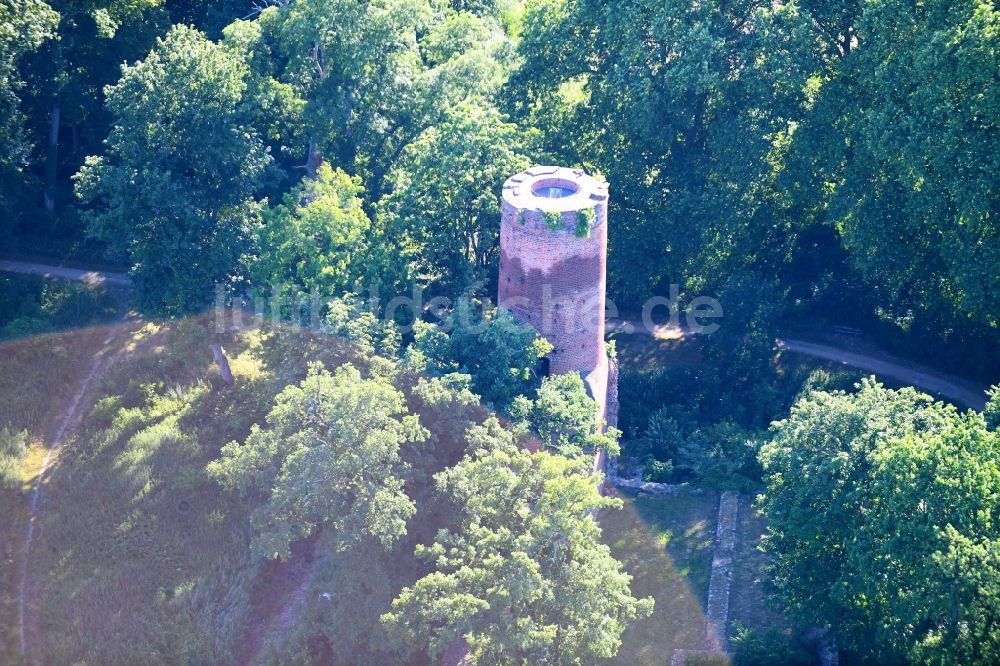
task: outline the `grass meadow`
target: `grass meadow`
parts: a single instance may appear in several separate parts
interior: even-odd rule
[[[93,328],[26,338],[0,343],[0,431],[5,437],[23,439],[25,447],[3,460],[4,482],[0,487],[0,588],[5,592],[0,598],[0,664],[16,663],[20,659],[17,600],[30,493],[45,460],[47,449],[69,404],[92,367],[94,356],[104,348],[104,342],[114,330],[107,328]]]

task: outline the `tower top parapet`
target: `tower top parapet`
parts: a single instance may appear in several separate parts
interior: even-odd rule
[[[607,186],[582,170],[553,166],[535,166],[509,178],[505,183],[503,189],[503,200],[514,209],[564,213],[595,207],[609,199]]]

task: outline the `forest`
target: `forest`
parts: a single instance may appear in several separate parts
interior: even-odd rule
[[[0,663],[815,664],[986,664],[1000,662],[1000,387],[1000,312],[1000,9],[993,0],[732,0],[0,0],[0,258],[120,274],[129,288],[0,274]],[[665,297],[680,311],[707,296],[721,304],[718,332],[670,338],[611,332],[607,352],[619,371],[617,424],[594,421],[595,400],[578,374],[546,376],[552,343],[497,305],[503,182],[545,163],[582,169],[609,186],[606,293],[616,321],[633,321]],[[973,388],[979,399],[963,402],[914,382],[795,356],[776,339],[838,340]],[[704,645],[717,503],[740,497],[732,608],[719,645]],[[597,453],[612,458],[601,475],[590,468]],[[691,614],[697,629],[666,624]],[[413,294],[421,306],[393,306]]]

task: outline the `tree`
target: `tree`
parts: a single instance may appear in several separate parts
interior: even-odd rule
[[[242,262],[250,251],[261,208],[252,197],[271,159],[255,130],[246,123],[245,99],[247,68],[232,52],[211,42],[194,30],[180,25],[163,38],[144,61],[124,68],[122,79],[108,90],[107,104],[115,119],[105,156],[88,158],[76,179],[80,199],[94,208],[88,217],[89,233],[106,241],[116,255],[128,259],[139,306],[147,312],[177,316],[210,304],[215,284],[230,285],[243,273]]]
[[[339,169],[334,170],[326,163],[319,167],[315,178],[305,178],[300,185],[285,195],[284,202],[266,212],[260,238],[260,256],[252,269],[255,279],[260,287],[268,286],[296,299],[315,294],[324,300],[362,289],[362,278],[374,270],[369,260],[372,251],[370,240],[372,231],[371,224],[362,207],[360,182]]]
[[[978,414],[962,415],[911,389],[891,391],[867,378],[855,393],[812,391],[794,405],[790,418],[775,425],[774,438],[760,450],[767,488],[761,503],[770,525],[764,548],[774,557],[772,576],[783,604],[795,619],[805,624],[831,627],[841,648],[889,659],[898,654],[918,663],[990,663],[996,659],[998,646],[985,636],[996,636],[996,597],[1000,562],[997,558],[1000,533],[996,519],[1000,442]]]
[[[120,63],[134,59],[149,49],[154,39],[168,25],[157,0],[52,0],[51,6],[59,14],[55,37],[26,66],[26,76],[33,83],[34,124],[41,135],[46,137],[44,150],[39,160],[44,166],[44,205],[49,214],[56,213],[64,161],[75,169],[83,155],[63,155],[62,142],[71,135],[73,139],[73,153],[82,144],[85,149],[98,150],[107,131],[107,119],[102,110],[103,88],[114,81]]]
[[[586,450],[591,451],[598,448],[607,448],[612,456],[618,454],[617,439],[620,433],[614,428],[602,433],[605,424],[598,418],[596,401],[590,396],[580,375],[576,373],[568,373],[543,378],[534,402],[520,396],[515,403],[514,413],[524,419],[541,436],[542,441],[555,448],[564,455],[575,456]]]
[[[295,155],[305,152],[305,166],[311,174],[324,158],[361,176],[369,187],[373,203],[385,193],[386,178],[404,150],[428,128],[438,123],[444,111],[463,99],[478,96],[498,85],[502,71],[492,53],[506,41],[495,27],[486,39],[463,45],[454,39],[457,31],[445,21],[446,13],[435,11],[427,0],[383,0],[361,3],[344,0],[302,0],[267,8],[260,15],[260,48],[268,52],[274,64],[273,80],[292,86],[299,100],[298,119],[303,128],[295,137],[308,145],[289,146]],[[443,39],[438,37],[439,30],[451,30]],[[425,51],[422,43],[426,38],[431,46]]]
[[[455,362],[461,372],[471,375],[473,379],[473,389],[486,403],[494,405],[498,409],[506,409],[518,395],[526,393],[536,386],[539,379],[537,372],[539,361],[552,350],[552,346],[530,326],[517,323],[509,312],[503,309],[495,309],[479,312],[471,299],[461,297],[444,323],[448,338],[446,347],[439,336],[427,333],[414,340],[415,352],[423,357],[422,362],[442,370],[453,371]]]
[[[505,122],[497,111],[478,103],[466,103],[450,109],[440,124],[429,129],[406,150],[393,180],[393,192],[381,206],[386,216],[387,240],[399,247],[399,254],[409,265],[408,274],[420,285],[450,296],[461,294],[478,284],[495,279],[499,254],[500,194],[504,180],[530,166],[530,160],[522,154],[524,146],[530,139],[514,125]]]
[[[859,539],[852,559],[856,571],[864,573],[867,594],[884,605],[876,636],[914,663],[988,664],[1000,659],[1000,499],[1000,436],[988,430],[979,414],[970,413],[941,431],[915,434],[882,449],[876,457],[870,494],[870,526]]]
[[[405,350],[402,361],[405,366],[415,371],[434,377],[445,375],[458,371],[459,365],[452,357],[450,337],[439,326],[417,319],[413,324],[413,341]]]
[[[320,529],[331,531],[336,552],[376,545],[388,549],[406,533],[406,523],[416,509],[404,491],[400,447],[427,437],[416,416],[407,414],[403,395],[387,381],[376,377],[365,379],[350,363],[331,373],[313,364],[306,379],[296,386],[289,386],[279,394],[263,428],[255,425],[244,444],[233,442],[224,446],[221,458],[209,465],[209,472],[228,488],[265,493],[268,499],[252,516],[254,536],[251,546],[254,554],[269,558],[288,558],[290,545]]]
[[[25,84],[18,70],[18,66],[24,55],[38,48],[46,39],[50,39],[58,22],[58,15],[46,3],[39,0],[1,0],[0,5],[0,200],[8,202],[23,183],[21,172],[26,164],[31,145],[24,132],[24,118],[21,101],[21,91]],[[18,210],[8,210],[6,203],[0,210],[4,217],[17,216]]]
[[[399,354],[400,340],[400,331],[394,321],[380,318],[377,314],[366,308],[362,300],[354,296],[348,296],[344,298],[334,299],[326,304],[327,312],[324,323],[327,331],[338,336],[354,345],[367,357],[377,354],[388,359],[393,359]]]
[[[599,476],[590,474],[585,463],[543,453],[533,455],[517,447],[513,436],[492,419],[469,430],[470,452],[458,465],[438,475],[439,490],[449,494],[462,516],[459,527],[441,531],[432,546],[418,546],[417,555],[431,562],[434,570],[400,593],[383,620],[400,641],[426,646],[433,660],[455,642],[465,640],[476,663],[588,663],[615,655],[628,622],[651,613],[652,599],[636,600],[629,590],[630,578],[600,540],[600,530],[592,513],[620,505],[620,501],[600,495]]]
[[[757,265],[780,263],[795,238],[775,208],[773,182],[794,120],[801,116],[805,82],[814,59],[775,25],[802,24],[794,12],[765,2],[715,3],[624,1],[611,12],[599,0],[535,0],[526,4],[520,62],[504,98],[514,116],[543,129],[543,146],[562,159],[598,170],[613,186],[610,234],[609,288],[618,295],[618,302],[638,308],[655,291],[690,280],[698,290],[735,269],[752,271]]]
[[[1000,11],[990,3],[968,0],[961,2],[933,1],[917,12],[903,3],[883,3],[867,6],[858,23],[857,36],[860,45],[845,62],[845,74],[851,85],[850,107],[843,109],[843,99],[828,99],[827,103],[841,105],[841,168],[828,212],[840,229],[852,261],[873,289],[879,305],[900,316],[916,316],[951,328],[954,320],[995,328],[1000,320],[1000,254],[990,239],[1000,234],[996,221],[1000,210],[1000,182],[997,178],[1000,128],[995,119],[1000,111],[1000,81],[996,78],[995,53],[1000,43]]]

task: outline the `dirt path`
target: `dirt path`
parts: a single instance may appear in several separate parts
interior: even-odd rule
[[[282,638],[289,635],[307,607],[314,571],[315,549],[319,533],[314,533],[309,537],[291,545],[291,557],[286,561],[271,561],[266,564],[259,587],[255,590],[251,600],[254,616],[233,662],[246,666],[274,663],[273,650],[282,644]]]
[[[25,663],[33,665],[42,663],[40,652],[40,629],[36,623],[37,618],[32,616],[31,600],[32,590],[30,574],[31,550],[35,536],[37,520],[40,514],[40,502],[46,482],[57,461],[59,452],[80,421],[87,397],[101,375],[115,360],[122,351],[122,345],[113,344],[131,329],[126,329],[105,339],[101,350],[96,353],[88,371],[50,438],[47,451],[31,492],[28,504],[27,527],[18,584],[18,629],[20,648]]]
[[[269,651],[279,645],[282,636],[287,636],[292,630],[296,621],[300,618],[307,605],[307,596],[310,588],[312,577],[308,571],[304,571],[299,586],[285,598],[276,615],[267,623],[259,627],[260,634],[253,637],[256,642],[255,649],[243,663],[247,666],[253,666],[271,663],[275,655]]]
[[[959,404],[981,411],[986,403],[985,386],[977,386],[969,382],[886,354],[870,355],[847,351],[834,347],[801,340],[786,339],[776,341],[779,349],[812,357],[841,363],[864,371],[891,378],[902,382],[945,397]]]
[[[896,357],[884,352],[863,353],[816,342],[789,338],[775,340],[776,347],[780,350],[843,364],[867,372],[895,380],[944,397],[958,404],[981,411],[986,401],[985,386]],[[683,340],[691,334],[679,326],[668,324],[656,325],[651,329],[634,320],[608,320],[607,325],[608,332],[649,336],[659,340]]]
[[[0,272],[35,275],[50,278],[56,278],[77,281],[90,285],[130,286],[130,280],[126,275],[118,273],[54,266],[40,263],[0,259]]]

